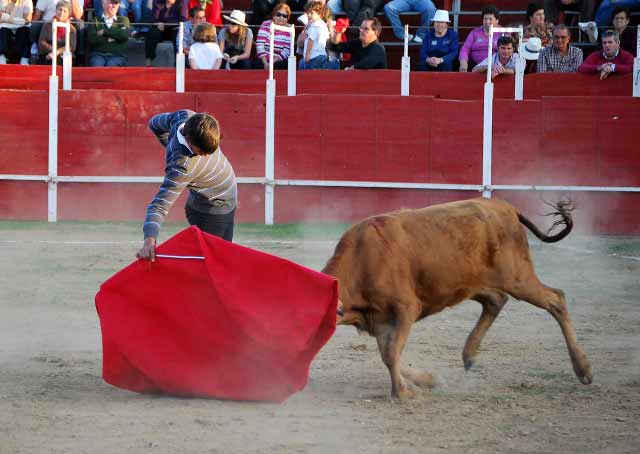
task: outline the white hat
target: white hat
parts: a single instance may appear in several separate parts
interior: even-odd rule
[[[522,56],[527,60],[538,60],[540,50],[542,49],[542,43],[540,38],[536,37],[531,37],[523,44],[522,49]]]
[[[229,16],[223,15],[223,18],[230,22],[234,23],[235,24],[244,26],[248,26],[249,25],[245,22],[246,18],[246,17],[245,13],[239,10],[233,10]]]
[[[432,22],[445,22],[450,23],[448,11],[444,10],[436,10],[436,11],[432,19]]]

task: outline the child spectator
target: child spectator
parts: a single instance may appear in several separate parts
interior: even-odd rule
[[[223,56],[217,43],[215,26],[205,22],[196,26],[193,35],[193,42],[189,54],[189,63],[191,69],[202,70],[220,69]]]
[[[188,56],[190,47],[193,42],[193,33],[195,29],[198,24],[206,22],[205,11],[200,5],[190,8],[189,12],[190,16],[190,20],[183,23],[183,38],[182,43],[183,49],[183,53]],[[180,42],[176,41],[176,47],[179,48],[179,43]],[[217,41],[217,35],[216,37],[216,43]]]
[[[327,65],[327,60],[326,43],[329,37],[329,31],[326,23],[323,19],[325,12],[325,7],[323,3],[319,1],[311,1],[305,8],[305,13],[308,18],[308,23],[305,30],[306,34],[304,41],[303,59],[300,63],[300,69],[324,69]]]
[[[491,79],[501,75],[511,75],[515,74],[517,65],[521,62],[521,58],[515,51],[515,40],[510,36],[502,36],[497,40],[498,51],[492,55],[490,64],[488,58],[488,57],[474,67],[472,72],[486,72],[491,65]]]
[[[33,5],[32,0],[0,0],[0,64],[7,64],[6,54],[8,53],[12,35],[15,36],[15,42],[14,51],[20,58],[20,64],[29,65],[29,51],[30,47],[29,34],[29,24],[31,20],[33,12]]]
[[[245,13],[239,10],[233,10],[229,16],[222,16],[228,23],[220,32],[218,38],[220,49],[226,62],[226,69],[251,69],[250,55],[253,43],[253,33],[245,21],[246,17]]]

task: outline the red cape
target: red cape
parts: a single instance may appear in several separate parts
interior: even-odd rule
[[[134,391],[189,396],[203,396],[236,400],[273,401],[281,402],[294,393],[303,389],[307,382],[310,362],[335,331],[337,302],[337,281],[331,277],[277,257],[228,242],[190,226],[155,249],[159,255],[202,256],[205,260],[157,258],[155,263],[137,260],[103,283],[96,297],[96,307],[100,318],[103,346],[103,379],[112,385]]]

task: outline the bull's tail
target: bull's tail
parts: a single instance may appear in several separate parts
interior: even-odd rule
[[[543,242],[552,243],[560,241],[570,233],[573,227],[573,220],[571,214],[575,207],[572,201],[568,201],[560,201],[554,204],[547,202],[546,203],[552,207],[554,211],[546,214],[548,216],[553,215],[556,219],[553,224],[546,234],[541,232],[534,223],[518,212],[518,221],[525,226],[538,238]],[[564,229],[554,235],[549,235],[550,232],[560,225],[564,225]]]

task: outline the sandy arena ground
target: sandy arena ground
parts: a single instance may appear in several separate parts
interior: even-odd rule
[[[462,347],[480,312],[480,305],[471,301],[415,325],[404,357],[414,366],[434,372],[442,383],[432,391],[421,391],[416,399],[406,404],[389,399],[389,377],[372,338],[358,336],[354,329],[341,327],[312,364],[309,386],[282,405],[138,395],[108,386],[101,378],[101,336],[93,299],[101,283],[131,261],[140,243],[139,224],[60,224],[0,222],[0,453],[244,453],[489,453],[640,453],[640,238],[588,238],[574,235],[554,246],[531,239],[533,257],[540,277],[547,284],[565,290],[576,332],[594,368],[594,384],[582,386],[573,374],[561,330],[548,313],[511,299],[486,337],[475,369],[465,373],[461,361]],[[295,236],[270,235],[267,230],[239,230],[236,241],[320,269],[330,255],[338,235],[303,232]],[[162,240],[183,226],[165,227]]]

